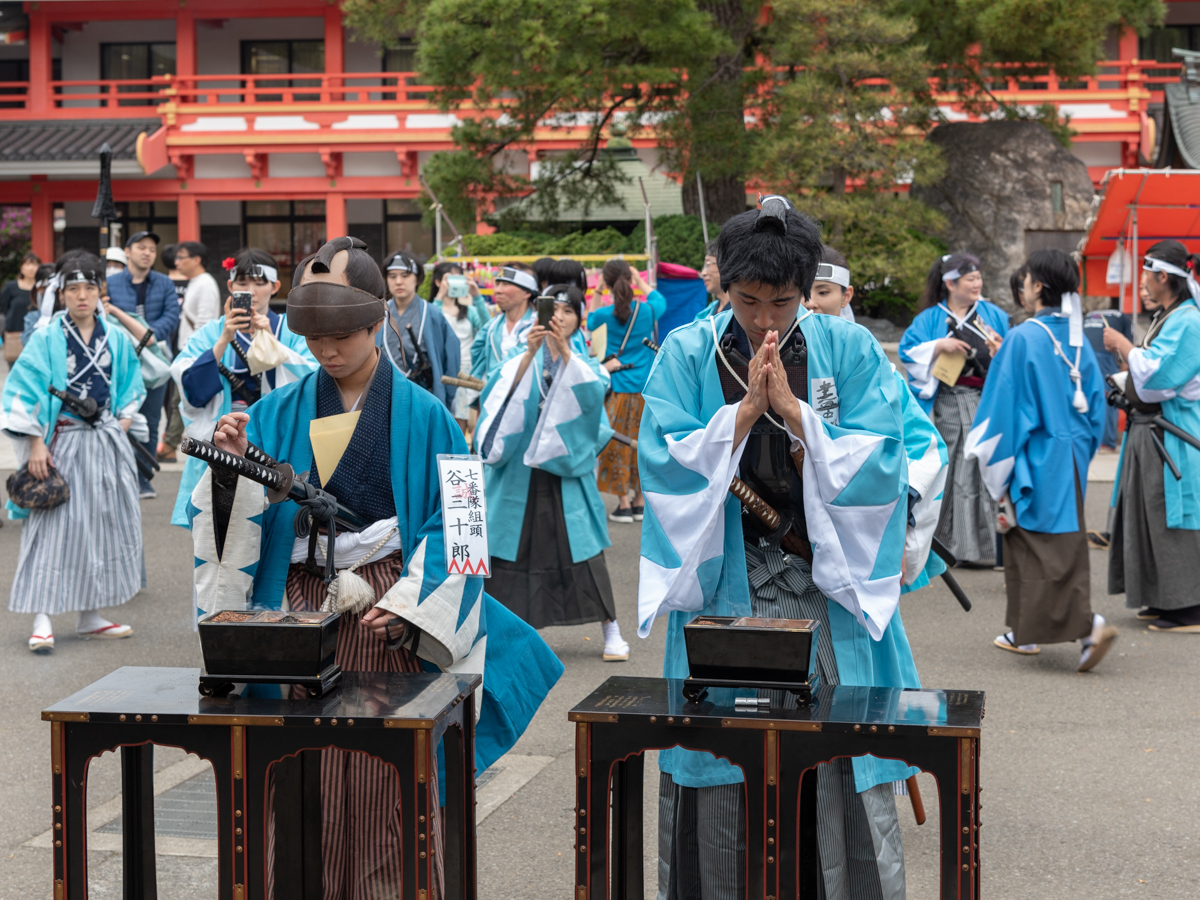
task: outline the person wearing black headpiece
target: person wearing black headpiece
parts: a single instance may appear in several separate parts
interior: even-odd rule
[[[8,500],[11,517],[26,519],[21,531],[21,548],[9,603],[10,611],[35,615],[29,646],[35,652],[49,652],[55,645],[49,616],[78,611],[76,633],[85,638],[125,638],[133,632],[131,626],[110,622],[99,611],[126,603],[146,584],[136,465],[127,433],[146,393],[138,360],[124,330],[112,327],[100,306],[104,264],[91,253],[74,253],[56,271],[57,299],[65,308],[34,332],[6,379],[0,404],[0,426],[12,436],[16,453],[29,478],[45,486],[44,492],[62,491],[50,505],[25,510]],[[53,389],[96,402],[98,418],[90,422],[49,391]]]
[[[963,446],[971,429],[990,362],[1009,327],[1009,314],[980,296],[983,282],[977,257],[958,252],[941,257],[930,270],[922,300],[922,308],[901,338],[898,352],[911,388],[924,412],[933,420],[946,444],[949,455],[949,468],[936,537],[962,562],[991,566],[996,560],[995,505],[981,481],[977,465],[964,463]]]
[[[639,591],[639,636],[646,637],[656,617],[669,615],[664,674],[671,679],[689,675],[682,627],[698,614],[820,620],[816,672],[822,685],[920,686],[898,610],[909,486],[899,382],[880,346],[865,329],[843,319],[804,310],[823,252],[817,226],[779,196],[725,222],[716,247],[720,274],[731,309],[674,330],[665,339],[645,386],[638,459],[647,502],[642,537]],[[765,824],[747,821],[741,770],[706,753],[673,748],[660,752],[659,898],[741,898],[746,886],[744,829]],[[899,900],[905,893],[903,854],[892,784],[916,773],[903,763],[861,756],[816,767],[818,849],[824,896],[834,898],[880,897]],[[791,550],[783,550],[784,530],[765,527],[728,489],[736,475],[781,515]],[[785,708],[796,700],[779,692],[760,694]]]
[[[1199,258],[1176,240],[1163,240],[1150,247],[1145,256],[1142,277],[1146,308],[1155,312],[1150,326],[1138,347],[1114,328],[1105,331],[1104,346],[1127,360],[1128,374],[1113,376],[1133,408],[1127,413],[1127,425],[1114,492],[1108,590],[1110,594],[1125,593],[1128,608],[1139,609],[1138,618],[1149,621],[1150,630],[1200,634],[1200,612],[1196,592],[1200,572],[1200,449],[1151,422],[1159,416],[1196,438],[1200,437],[1200,285],[1195,276]]]
[[[286,461],[370,524],[359,532],[339,532],[335,545],[336,578],[326,586],[321,575],[326,556],[293,530],[299,509],[293,500],[267,506],[259,483],[206,471],[192,494],[190,509],[196,561],[195,592],[201,611],[243,608],[249,604],[278,608],[343,611],[334,662],[348,672],[470,671],[484,675],[476,732],[476,766],[482,771],[513,745],[563,668],[536,632],[485,593],[483,578],[448,573],[437,455],[467,453],[462,433],[444,405],[405,376],[376,345],[385,321],[386,282],[362,241],[342,236],[331,241],[301,267],[299,283],[288,293],[287,324],[304,339],[321,368],[266,395],[245,412],[222,416],[213,440],[221,448],[243,456],[251,442],[275,459]],[[321,750],[322,862],[326,897],[400,897],[403,842],[413,837],[399,831],[400,772],[362,753]],[[438,896],[443,856],[437,815],[430,824],[430,857],[420,862],[432,896]]]

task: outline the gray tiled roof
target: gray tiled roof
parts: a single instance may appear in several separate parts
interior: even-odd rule
[[[63,161],[96,159],[103,144],[107,141],[112,148],[114,159],[135,159],[137,136],[142,132],[152,133],[162,125],[159,119],[125,119],[105,121],[40,121],[0,122],[0,162],[38,161],[59,160]]]

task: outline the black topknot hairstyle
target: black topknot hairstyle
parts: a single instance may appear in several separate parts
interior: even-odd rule
[[[716,253],[722,291],[727,292],[732,284],[738,282],[758,282],[778,288],[794,285],[802,291],[805,298],[809,297],[817,266],[822,256],[822,244],[818,227],[813,220],[796,210],[782,197],[772,196],[765,199],[761,210],[749,210],[733,217],[724,224],[717,240]]]
[[[359,239],[347,236],[342,236],[330,240],[319,249],[313,258],[309,270],[313,273],[329,273],[335,255],[344,250],[349,254],[343,276],[348,284],[383,300],[387,293],[387,285],[378,265],[367,251],[367,245]]]

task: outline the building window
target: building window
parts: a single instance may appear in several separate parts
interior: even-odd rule
[[[135,43],[101,44],[101,80],[138,80],[174,74],[176,69],[176,47],[174,42],[150,43]],[[131,98],[118,101],[119,106],[143,106],[158,103],[154,98]],[[117,93],[145,93],[152,89],[145,85],[118,85]]]
[[[413,254],[417,259],[423,262],[433,255],[433,233],[422,224],[423,208],[413,199],[386,199],[384,213],[387,254],[403,251]]]
[[[242,41],[241,47],[242,75],[324,74],[324,42],[319,40],[261,41]],[[265,82],[261,87],[320,87],[320,79],[283,79]],[[283,94],[267,93],[257,93],[246,97],[246,102],[279,102],[283,100]],[[320,99],[319,94],[297,94],[293,95],[295,101],[315,101]]]
[[[383,72],[416,73],[416,57],[417,45],[413,42],[403,42],[398,47],[385,50],[382,55],[381,66]],[[403,99],[419,100],[428,98],[427,92],[408,92],[398,98]],[[410,74],[404,80],[405,87],[411,87],[422,83],[414,74]],[[383,80],[383,84],[389,86],[399,84],[399,80],[395,78],[388,78]],[[381,99],[388,100],[397,99],[397,94],[393,92],[385,92]]]
[[[244,246],[262,248],[277,260],[282,286],[276,298],[285,298],[291,287],[292,271],[298,262],[319,249],[326,241],[326,213],[325,202],[321,200],[290,201],[282,200],[244,201],[242,214]]]
[[[1063,186],[1063,182],[1059,181],[1051,181],[1052,210],[1054,214],[1059,215],[1065,213]]]
[[[1178,63],[1178,59],[1172,55],[1172,49],[1200,50],[1200,25],[1173,25],[1151,29],[1147,36],[1139,38],[1139,59]],[[1163,69],[1161,70],[1149,70],[1145,73],[1152,76],[1168,76],[1177,74],[1175,70]]]

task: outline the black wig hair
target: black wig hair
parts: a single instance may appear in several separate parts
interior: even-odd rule
[[[980,260],[971,254],[963,253],[954,253],[944,255],[937,260],[930,269],[920,303],[921,309],[929,308],[948,298],[948,288],[942,276],[954,270],[978,271],[980,266]]]
[[[1200,256],[1189,253],[1185,245],[1176,240],[1168,239],[1157,242],[1146,251],[1145,256],[1162,260],[1189,271],[1196,271],[1200,266]],[[1173,274],[1167,273],[1168,286],[1177,300],[1186,299],[1191,296],[1186,278]]]
[[[75,271],[81,271],[90,278],[101,284],[106,280],[106,262],[87,250],[77,248],[66,252],[58,260],[55,265],[55,274],[68,274]]]
[[[538,283],[540,288],[544,289],[548,285],[556,281],[551,274],[554,264],[558,261],[551,257],[541,257],[534,261],[532,267],[532,271]]]
[[[572,259],[555,259],[549,269],[548,274],[549,284],[573,284],[586,294],[587,288],[587,275],[586,270],[582,263]]]
[[[820,262],[838,266],[849,269],[848,263],[844,255],[832,246],[822,244]]]
[[[367,251],[367,245],[359,239],[347,236],[342,236],[329,241],[319,249],[312,258],[309,270],[314,273],[329,273],[335,254],[345,251],[349,254],[343,276],[347,284],[383,299],[388,295],[386,281],[377,264]],[[303,273],[303,264],[298,270]]]
[[[542,296],[554,296],[558,303],[561,295],[565,294],[565,299],[575,313],[578,319],[576,330],[584,324],[583,315],[584,292],[575,284],[562,283],[548,286]]]
[[[1078,292],[1080,281],[1078,266],[1064,250],[1051,248],[1034,251],[1028,258],[1026,265],[1031,282],[1040,282],[1042,286],[1040,301],[1043,306],[1060,306],[1063,294]]]
[[[780,288],[794,285],[809,297],[822,249],[819,230],[814,221],[797,211],[780,198],[767,198],[762,210],[749,210],[733,217],[726,222],[717,240],[717,263],[720,273],[722,292],[728,292],[731,285],[738,282],[757,282]]]

